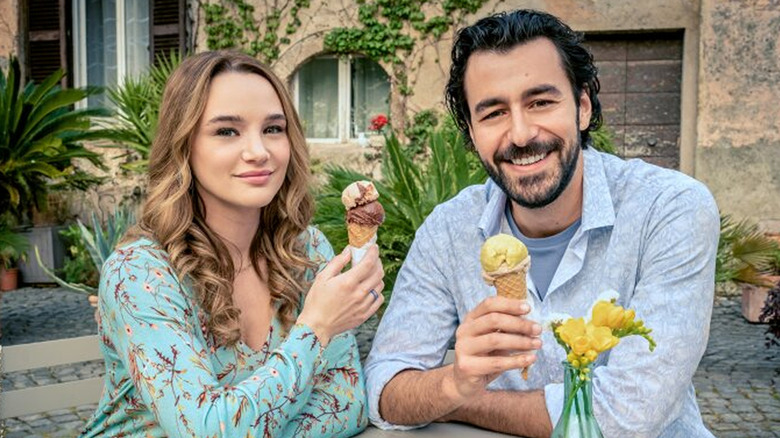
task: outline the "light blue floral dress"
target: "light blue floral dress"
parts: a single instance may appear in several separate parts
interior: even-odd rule
[[[142,437],[342,437],[351,436],[366,428],[367,420],[364,380],[354,336],[348,333],[335,336],[324,350],[311,329],[303,325],[294,325],[287,333],[274,317],[267,340],[261,351],[254,351],[241,341],[231,347],[219,346],[205,328],[207,316],[197,304],[192,290],[177,279],[166,254],[158,244],[146,239],[141,239],[115,251],[103,266],[100,283],[99,328],[106,368],[105,387],[97,410],[83,430],[83,436]],[[305,235],[307,253],[320,269],[333,257],[332,247],[318,230],[311,228]],[[311,280],[316,273],[310,270],[306,275]]]

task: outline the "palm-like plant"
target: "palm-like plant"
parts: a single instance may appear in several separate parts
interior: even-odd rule
[[[735,222],[726,215],[721,217],[721,231],[716,260],[716,282],[726,282],[731,281],[752,284],[760,286],[771,286],[765,274],[770,270],[779,250],[777,243],[763,234],[755,224],[751,224],[746,221]]]
[[[28,215],[32,209],[45,210],[48,192],[53,189],[75,189],[84,190],[90,186],[99,183],[102,179],[74,167],[74,160],[85,159],[100,168],[104,168],[100,155],[88,150],[82,145],[82,141],[106,138],[106,131],[92,128],[91,118],[98,116],[106,116],[111,114],[104,109],[72,109],[73,104],[100,90],[94,88],[72,89],[61,89],[59,84],[65,73],[60,70],[47,77],[41,84],[29,83],[23,85],[18,59],[11,58],[7,74],[0,74],[0,211],[11,211],[18,219]]]
[[[122,165],[124,169],[140,173],[144,173],[147,169],[149,152],[156,132],[160,106],[166,81],[175,68],[181,63],[182,57],[176,52],[171,52],[169,56],[160,58],[159,64],[151,67],[149,71],[138,77],[126,77],[122,83],[114,88],[110,88],[107,93],[109,99],[117,109],[117,114],[111,125],[110,131],[115,142],[107,147],[126,149],[128,153],[121,155],[131,159]]]
[[[382,157],[382,181],[373,181],[380,195],[380,201],[386,210],[386,220],[379,228],[377,241],[385,269],[386,297],[390,294],[398,272],[407,254],[417,230],[435,206],[453,197],[464,188],[470,185],[484,183],[487,175],[475,155],[465,150],[463,138],[451,122],[431,133],[428,139],[429,156],[421,163],[414,163],[406,153],[397,137],[391,133],[387,138]],[[372,179],[360,173],[343,167],[326,167],[327,182],[321,187],[317,195],[317,210],[314,221],[326,235],[335,248],[345,247],[348,242],[345,224],[345,209],[341,202],[341,193],[346,186],[357,180]]]
[[[0,221],[0,270],[14,268],[19,260],[24,260],[29,246],[28,240],[22,235],[14,231],[6,224]]]

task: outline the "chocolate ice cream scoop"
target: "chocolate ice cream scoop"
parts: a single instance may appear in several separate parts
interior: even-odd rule
[[[366,204],[354,207],[348,210],[346,216],[346,221],[349,223],[353,223],[370,226],[378,226],[384,221],[385,213],[384,209],[380,203],[376,201],[373,201]]]

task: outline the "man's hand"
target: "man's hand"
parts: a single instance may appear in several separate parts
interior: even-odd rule
[[[444,394],[457,406],[482,392],[488,384],[505,371],[530,366],[536,359],[535,350],[541,349],[541,326],[523,317],[530,312],[530,306],[523,301],[496,296],[487,298],[468,314],[456,332],[455,361],[450,374],[442,381]]]

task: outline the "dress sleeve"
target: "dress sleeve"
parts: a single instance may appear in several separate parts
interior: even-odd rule
[[[636,286],[628,304],[652,331],[658,347],[650,353],[647,342],[639,336],[626,337],[610,352],[606,366],[596,367],[593,375],[595,412],[605,436],[655,437],[680,416],[686,399],[694,397],[691,382],[707,344],[713,300],[715,260],[719,234],[719,216],[714,200],[704,187],[694,187],[660,197],[643,230],[643,247]]]
[[[333,337],[322,355],[328,364],[325,370],[314,377],[312,390],[303,407],[296,417],[288,424],[282,436],[288,437],[350,437],[365,429],[368,423],[364,377],[356,341],[354,336],[350,331]],[[324,235],[318,230],[310,227],[309,257],[317,263],[316,269],[317,273],[334,257],[334,251]]]
[[[143,402],[155,416],[160,427],[171,437],[264,436],[279,436],[307,405],[307,395],[312,385],[321,380],[319,376],[332,368],[328,361],[330,347],[323,349],[313,331],[305,325],[294,325],[285,340],[249,378],[233,386],[221,386],[210,359],[212,351],[200,335],[200,324],[194,310],[191,292],[181,284],[168,263],[165,253],[153,247],[135,247],[116,251],[103,266],[100,289],[101,334],[105,343],[116,351]]]

